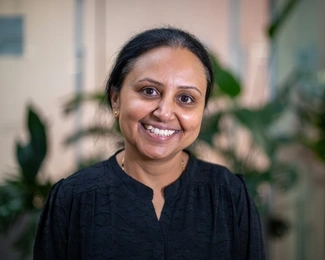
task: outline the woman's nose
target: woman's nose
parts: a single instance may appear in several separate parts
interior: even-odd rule
[[[153,115],[163,122],[166,122],[170,120],[174,117],[175,114],[173,101],[172,100],[162,99],[164,100],[160,100],[157,107],[153,113]]]

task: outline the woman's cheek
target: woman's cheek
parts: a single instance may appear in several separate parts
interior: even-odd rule
[[[202,120],[202,116],[193,116],[196,114],[192,113],[191,115],[184,115],[182,116],[182,120],[184,123],[184,125],[188,125],[189,127],[189,129],[193,129],[197,128],[200,129],[201,124]]]

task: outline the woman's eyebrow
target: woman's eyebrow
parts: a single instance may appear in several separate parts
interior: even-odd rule
[[[139,82],[147,81],[156,85],[158,85],[162,87],[164,87],[163,83],[157,81],[150,78],[145,78],[138,81]],[[195,90],[200,93],[201,96],[202,94],[202,93],[197,87],[193,86],[180,86],[177,88],[184,89],[191,89]]]
[[[191,89],[195,90],[200,93],[201,96],[202,94],[202,93],[197,87],[193,86],[180,86],[177,88],[184,89]]]
[[[150,78],[145,78],[138,81],[139,82],[147,81],[156,85],[162,86],[163,88],[163,84],[162,83],[157,81]]]

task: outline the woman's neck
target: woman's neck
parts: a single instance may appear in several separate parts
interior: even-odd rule
[[[178,154],[174,155],[170,158],[164,159],[157,159],[141,158],[140,155],[128,152],[129,151],[125,150],[117,154],[117,160],[124,171],[130,176],[140,182],[156,191],[162,189],[177,180],[182,173],[188,160],[188,154],[184,152],[180,151]]]

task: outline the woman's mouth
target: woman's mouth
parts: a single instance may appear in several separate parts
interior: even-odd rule
[[[144,125],[145,129],[149,130],[150,132],[162,137],[167,137],[172,135],[176,132],[178,132],[177,130],[161,129],[154,127],[150,125]]]

